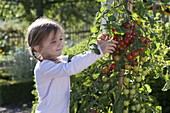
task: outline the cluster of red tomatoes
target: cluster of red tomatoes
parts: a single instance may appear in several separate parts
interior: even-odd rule
[[[111,30],[114,35],[112,39],[117,41],[119,42],[114,53],[112,54],[111,55],[112,59],[109,65],[105,66],[101,72],[107,74],[102,77],[103,82],[107,82],[109,78],[107,75],[111,74],[114,70],[115,73],[115,71],[119,72],[118,86],[120,94],[125,96],[125,99],[123,103],[124,104],[124,108],[123,113],[136,112],[138,112],[145,113],[146,111],[141,102],[144,101],[139,97],[139,93],[141,93],[141,91],[139,91],[139,88],[142,87],[142,81],[144,81],[144,76],[148,75],[147,74],[147,70],[141,70],[144,63],[147,62],[148,58],[145,52],[149,47],[151,42],[150,39],[142,35],[141,36],[137,33],[136,28],[136,26],[129,22],[126,22],[121,25],[125,31],[126,32],[122,35],[123,34],[117,34],[115,33],[116,29],[112,28]]]
[[[128,69],[129,71],[130,66],[138,66],[138,62],[136,58],[140,56],[140,61],[145,62],[147,58],[143,53],[144,53],[146,49],[150,46],[150,39],[146,37],[142,36],[138,36],[136,30],[135,32],[136,27],[129,22],[127,22],[123,24],[123,26],[126,31],[126,33],[122,35],[120,34],[114,34],[113,40],[115,40],[119,42],[115,51],[112,55],[113,63],[110,64],[110,66],[107,66],[103,68],[103,73],[108,73],[108,72],[113,70],[116,69],[118,63],[119,66],[120,64],[120,59],[123,59],[125,65],[121,65],[125,67],[118,67],[121,68]],[[115,31],[115,30],[113,27],[112,30],[113,34]],[[137,71],[136,68],[135,70]],[[129,62],[129,66],[128,64]]]

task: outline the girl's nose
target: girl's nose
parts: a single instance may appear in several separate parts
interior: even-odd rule
[[[57,47],[61,47],[62,45],[63,44],[59,42],[58,44],[57,42]]]

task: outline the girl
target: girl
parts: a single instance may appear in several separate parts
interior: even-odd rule
[[[99,39],[104,39],[107,35],[106,34],[100,35],[98,41],[99,45],[97,47],[100,52],[100,54],[99,55],[91,51],[86,52],[86,54],[81,54],[77,55],[71,59],[71,62],[68,62],[68,56],[61,56],[64,45],[64,31],[62,27],[57,23],[49,19],[45,18],[41,18],[39,19],[38,19],[30,25],[27,32],[27,36],[26,41],[28,45],[29,49],[32,54],[38,61],[35,67],[34,71],[37,91],[38,91],[39,103],[36,109],[36,113],[69,113],[70,88],[70,75],[74,75],[82,71],[86,68],[94,63],[106,53],[112,53],[115,49],[117,41],[104,41]]]

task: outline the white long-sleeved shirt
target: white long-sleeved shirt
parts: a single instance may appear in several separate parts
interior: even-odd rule
[[[38,91],[39,103],[36,109],[36,113],[69,113],[70,90],[70,75],[74,75],[81,72],[82,71],[95,62],[100,58],[103,57],[103,54],[99,45],[98,48],[99,49],[101,54],[99,55],[96,54],[91,51],[86,52],[86,54],[81,54],[77,55],[71,59],[71,62],[67,62],[68,58],[69,57],[63,57],[63,61],[59,63],[56,63],[52,61],[48,60],[44,60],[41,62],[37,62],[37,63],[34,70],[35,77],[37,90]]]

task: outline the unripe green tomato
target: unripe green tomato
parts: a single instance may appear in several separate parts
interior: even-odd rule
[[[107,83],[103,85],[103,89],[106,90],[110,89],[109,88],[109,84]]]
[[[148,71],[144,70],[146,71],[142,71],[142,75],[145,76],[148,74]]]
[[[140,61],[145,62],[147,61],[147,56],[141,56],[140,59]]]
[[[132,85],[132,89],[136,89],[136,85]]]
[[[124,106],[129,106],[129,101],[126,100],[123,102]]]
[[[126,63],[125,68],[126,70],[130,70],[131,69],[131,65],[127,64]]]
[[[131,95],[133,95],[137,92],[136,91],[135,89],[131,89],[130,92]]]
[[[139,104],[137,104],[136,107],[136,111],[139,111],[141,109],[141,105]]]
[[[124,77],[124,83],[127,84],[130,82],[130,79],[126,77]]]
[[[137,76],[136,72],[133,72],[132,74],[133,76]]]
[[[127,95],[129,94],[129,89],[124,89],[123,92],[126,96]]]
[[[126,110],[123,110],[123,113],[128,113],[128,110],[124,109]]]
[[[119,55],[115,55],[117,56],[114,56],[114,59],[117,63],[120,59],[120,56]]]
[[[143,108],[140,113],[145,113],[147,111]]]
[[[134,72],[138,72],[139,71],[139,67],[138,66],[134,66],[133,69]]]
[[[137,110],[136,109],[136,108],[133,104],[131,107],[132,112],[133,111]]]
[[[142,79],[141,76],[137,76],[136,78],[136,82],[141,82]]]
[[[140,83],[136,83],[136,87],[139,88],[140,87]]]
[[[134,95],[130,95],[130,99],[133,99],[134,97]]]
[[[137,99],[135,98],[134,97],[132,101],[135,103],[137,102]]]
[[[102,76],[102,80],[103,82],[107,82],[108,80],[108,76]]]

